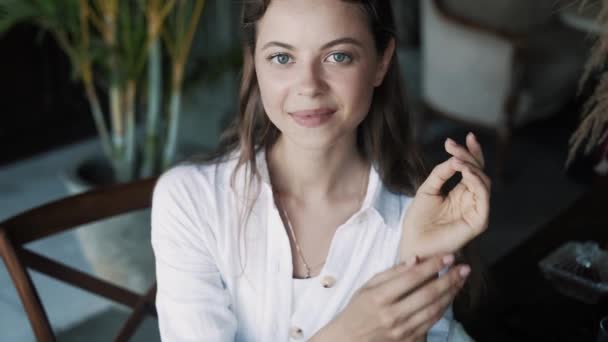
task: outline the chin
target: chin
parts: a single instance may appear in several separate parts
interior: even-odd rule
[[[327,130],[311,131],[307,132],[298,132],[298,134],[283,134],[284,138],[299,148],[303,150],[315,151],[326,150],[334,147],[340,143],[344,139],[346,139],[346,135],[335,132],[328,132]]]

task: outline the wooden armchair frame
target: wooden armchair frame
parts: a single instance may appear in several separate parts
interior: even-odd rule
[[[55,336],[34,284],[25,268],[30,268],[49,276],[132,308],[132,312],[116,336],[114,341],[126,341],[131,337],[146,314],[156,316],[154,301],[156,290],[156,283],[144,294],[138,294],[95,277],[33,252],[23,245],[55,234],[67,231],[83,224],[150,207],[156,177],[143,180],[102,188],[64,198],[21,213],[0,223],[0,253],[19,295],[35,335],[38,341],[56,341]]]

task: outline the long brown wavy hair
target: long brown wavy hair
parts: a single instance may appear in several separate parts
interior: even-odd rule
[[[376,166],[382,180],[390,191],[412,195],[425,177],[423,163],[412,142],[412,131],[408,112],[405,106],[405,94],[400,86],[397,60],[394,55],[382,84],[375,88],[369,113],[358,128],[357,142],[360,153]],[[237,169],[246,165],[251,181],[259,175],[256,165],[256,154],[260,149],[268,148],[274,144],[281,133],[268,118],[262,105],[254,63],[254,55],[256,40],[256,23],[264,14],[271,0],[244,0],[241,25],[243,45],[243,68],[239,96],[239,111],[237,117],[223,134],[219,149],[212,157],[212,159],[226,155],[238,150],[240,155]],[[359,4],[368,17],[378,54],[382,55],[396,32],[390,2],[386,0],[371,0],[365,1],[343,0]]]
[[[396,54],[393,54],[390,64],[382,84],[375,88],[369,112],[357,129],[357,146],[363,157],[374,165],[384,185],[389,191],[410,196],[414,196],[418,187],[428,175],[428,170],[413,142],[410,114],[406,107],[406,94],[400,83],[400,73]],[[243,51],[243,66],[239,97],[239,111],[233,122],[223,134],[218,149],[207,158],[208,161],[215,161],[238,152],[238,162],[232,176],[232,186],[239,169],[244,167],[246,171],[246,193],[257,192],[259,188],[252,190],[254,184],[259,184],[260,175],[256,165],[256,153],[262,149],[267,149],[274,144],[281,133],[268,118],[262,104],[254,63],[254,55],[256,40],[256,23],[261,19],[272,0],[243,0],[241,28]],[[395,23],[391,4],[389,0],[341,0],[357,4],[367,16],[370,30],[373,36],[377,53],[383,55],[392,39],[397,39]],[[472,303],[470,291],[461,291],[467,293],[460,296],[468,298],[467,303]],[[473,273],[469,279],[469,284],[474,278]],[[473,266],[474,273],[480,268]],[[257,197],[248,195],[244,198],[253,198]],[[248,207],[253,207],[251,202]]]

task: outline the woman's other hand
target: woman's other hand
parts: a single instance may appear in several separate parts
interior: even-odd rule
[[[458,144],[448,137],[445,143],[445,150],[453,156],[446,161],[436,166],[425,181],[419,188],[413,201],[409,207],[403,222],[403,233],[401,241],[400,260],[416,255],[422,258],[443,253],[454,253],[487,228],[488,224],[491,181],[483,170],[485,162],[481,146],[473,134],[469,133],[466,138],[466,147]],[[462,180],[446,195],[442,194],[441,189],[445,182],[457,172],[461,172]]]
[[[434,256],[418,263],[414,259],[397,265],[376,275],[354,294],[346,308],[330,323],[316,334],[310,341],[332,341],[336,340],[355,341],[402,341],[411,342],[424,341],[427,332],[442,316],[464,283],[471,269],[466,264],[453,267],[443,275],[437,276],[439,272],[454,263],[454,256],[450,254],[442,257]]]

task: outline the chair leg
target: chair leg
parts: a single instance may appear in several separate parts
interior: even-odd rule
[[[134,333],[136,329],[143,319],[146,312],[149,308],[149,305],[154,303],[154,299],[156,294],[156,283],[154,283],[145,295],[141,297],[127,321],[125,322],[114,341],[119,342],[127,341],[131,338]]]
[[[17,252],[7,236],[5,230],[0,230],[0,254],[14,283],[23,305],[37,340],[40,341],[55,341],[56,339],[53,332],[46,313],[43,308],[38,294],[28,273],[24,266],[18,258]]]

